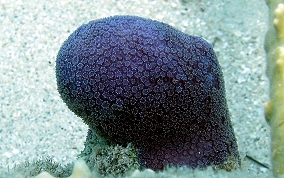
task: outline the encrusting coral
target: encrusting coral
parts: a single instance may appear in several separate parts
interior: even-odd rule
[[[76,161],[72,172],[72,175],[67,178],[95,178],[94,175],[94,173],[93,175],[83,159],[80,159]],[[43,172],[41,173],[34,178],[55,178],[55,177],[46,172]]]
[[[115,177],[131,170],[138,169],[139,167],[137,160],[136,151],[134,147],[130,143],[125,147],[119,145],[111,146],[105,144],[104,140],[100,139],[91,129],[89,129],[85,144],[85,148],[78,157],[84,159],[89,167],[94,171],[100,174],[100,175],[107,176],[111,175]]]
[[[265,107],[266,115],[266,119],[270,126],[271,130],[271,139],[273,171],[275,177],[284,176],[284,7],[283,0],[267,0],[266,2],[269,8],[270,14],[270,27],[267,33],[265,43],[265,48],[267,55],[267,69],[266,73],[269,79],[270,83],[270,101],[267,102]]]
[[[132,143],[138,152],[138,161],[142,167],[159,170],[168,165],[186,165],[192,168],[203,168],[210,165],[228,170],[232,170],[239,166],[240,162],[235,136],[231,123],[226,101],[224,84],[222,72],[215,54],[211,45],[200,37],[190,36],[161,22],[134,16],[114,16],[93,21],[83,25],[73,32],[63,44],[57,56],[56,65],[56,74],[58,89],[62,99],[73,112],[80,117],[89,125],[90,129],[111,144],[123,144]]]

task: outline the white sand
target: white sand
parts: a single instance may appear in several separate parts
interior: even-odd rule
[[[87,126],[82,123],[80,118],[71,113],[60,98],[56,88],[55,69],[54,71],[56,55],[63,41],[78,27],[82,24],[92,20],[113,15],[136,15],[155,19],[169,24],[191,35],[202,36],[215,46],[214,48],[223,69],[226,85],[228,103],[232,116],[232,120],[241,153],[249,155],[270,166],[270,149],[269,128],[265,120],[263,112],[263,106],[268,97],[268,81],[265,75],[265,55],[263,47],[264,37],[267,30],[268,10],[263,0],[189,0],[185,1],[163,0],[134,0],[130,1],[116,0],[70,1],[46,1],[34,0],[27,2],[12,0],[0,0],[0,109],[1,113],[0,132],[0,169],[6,169],[27,159],[31,160],[49,155],[57,161],[64,164],[75,160],[78,153],[82,150],[87,130]],[[249,161],[243,166],[259,177],[267,177],[269,170]]]

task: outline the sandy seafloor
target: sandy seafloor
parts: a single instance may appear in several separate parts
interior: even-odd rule
[[[74,161],[78,153],[83,149],[87,128],[80,119],[73,114],[61,100],[56,88],[55,69],[55,62],[57,53],[64,40],[79,26],[92,20],[113,15],[136,15],[153,19],[167,23],[191,35],[201,36],[214,44],[214,49],[222,67],[226,84],[227,98],[233,125],[242,157],[246,154],[271,167],[270,158],[270,135],[269,128],[265,120],[263,107],[268,98],[268,82],[265,72],[266,63],[263,45],[265,36],[268,26],[268,9],[264,0],[187,0],[181,1],[175,0],[111,0],[73,1],[69,0],[59,1],[51,1],[33,0],[29,1],[13,0],[0,0],[0,112],[1,116],[0,127],[0,170],[11,168],[27,159],[31,160],[40,158],[44,156],[50,156],[56,161],[63,164]],[[242,169],[248,177],[270,177],[271,171],[249,160],[245,159]]]

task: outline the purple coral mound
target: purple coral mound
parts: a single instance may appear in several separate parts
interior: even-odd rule
[[[236,140],[231,124],[226,101],[224,83],[221,69],[211,45],[200,37],[190,36],[161,22],[134,16],[114,16],[93,21],[83,25],[71,34],[61,47],[56,60],[56,74],[58,89],[62,99],[73,112],[80,117],[96,133],[112,143],[121,144],[132,142],[138,151],[138,159],[141,166],[157,170],[162,169],[167,165],[186,165],[192,168],[201,168],[211,165],[221,166],[239,165],[239,157]]]

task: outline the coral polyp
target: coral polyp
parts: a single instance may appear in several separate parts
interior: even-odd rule
[[[56,65],[56,73],[58,89],[62,99],[75,114],[82,118],[85,123],[89,125],[90,129],[111,143],[124,145],[131,142],[137,149],[140,166],[157,170],[162,169],[168,165],[186,165],[192,168],[201,168],[212,165],[230,170],[239,166],[239,157],[236,141],[230,119],[226,101],[223,75],[216,56],[211,45],[202,38],[188,35],[166,24],[152,20],[134,16],[114,16],[93,21],[83,25],[71,34],[62,46],[57,56]]]

